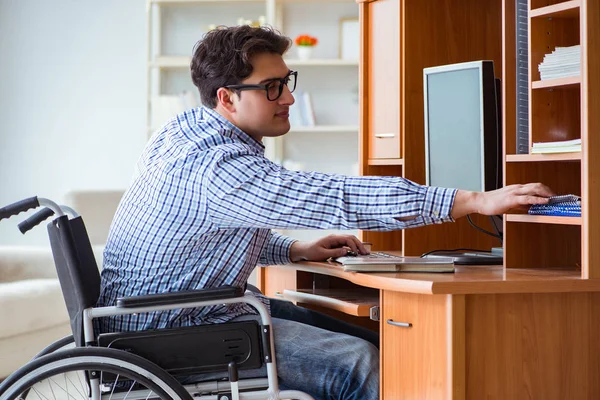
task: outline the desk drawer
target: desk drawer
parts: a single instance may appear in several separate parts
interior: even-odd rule
[[[451,353],[448,342],[452,339],[449,333],[448,302],[452,302],[449,295],[422,295],[383,291],[381,313],[381,333],[382,399],[406,398],[433,399],[448,399],[449,383],[452,378],[448,360]]]

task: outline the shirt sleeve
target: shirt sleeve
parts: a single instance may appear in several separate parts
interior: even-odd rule
[[[263,156],[242,153],[234,155],[230,153],[214,162],[210,177],[204,182],[210,215],[213,223],[222,228],[234,228],[238,227],[284,229],[356,229],[380,231],[395,230],[453,221],[450,215],[457,189],[447,189],[420,185],[401,177],[380,177],[372,176],[360,177],[310,172],[289,171],[277,164],[271,162]]]
[[[267,244],[261,253],[258,263],[261,265],[277,265],[288,264],[292,262],[290,258],[290,249],[292,245],[296,240],[280,234],[271,230],[271,234]]]

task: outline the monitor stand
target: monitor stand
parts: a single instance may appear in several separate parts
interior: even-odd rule
[[[495,249],[490,252],[466,251],[437,251],[424,257],[426,258],[445,257],[450,257],[454,258],[454,263],[457,265],[503,265],[503,255],[502,248]]]

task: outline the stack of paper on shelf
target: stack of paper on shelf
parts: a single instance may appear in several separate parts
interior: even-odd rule
[[[543,142],[533,143],[531,151],[531,154],[545,154],[556,153],[577,152],[581,152],[581,139],[580,138],[576,139],[563,141]]]
[[[555,79],[574,76],[579,76],[581,72],[581,58],[580,45],[574,45],[576,46],[564,47],[556,47],[552,53],[545,55],[543,61],[538,66],[541,80]]]
[[[561,216],[566,216],[581,217],[581,197],[574,195],[563,195],[551,197],[548,204],[534,205],[531,206],[528,212],[531,215]]]

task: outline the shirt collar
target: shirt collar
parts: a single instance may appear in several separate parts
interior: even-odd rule
[[[243,131],[235,125],[229,121],[223,116],[213,109],[208,108],[203,106],[202,109],[204,113],[206,113],[207,117],[216,120],[224,129],[219,131],[220,134],[224,136],[229,137],[235,140],[238,140],[245,144],[250,146],[264,153],[265,147],[263,144]]]

